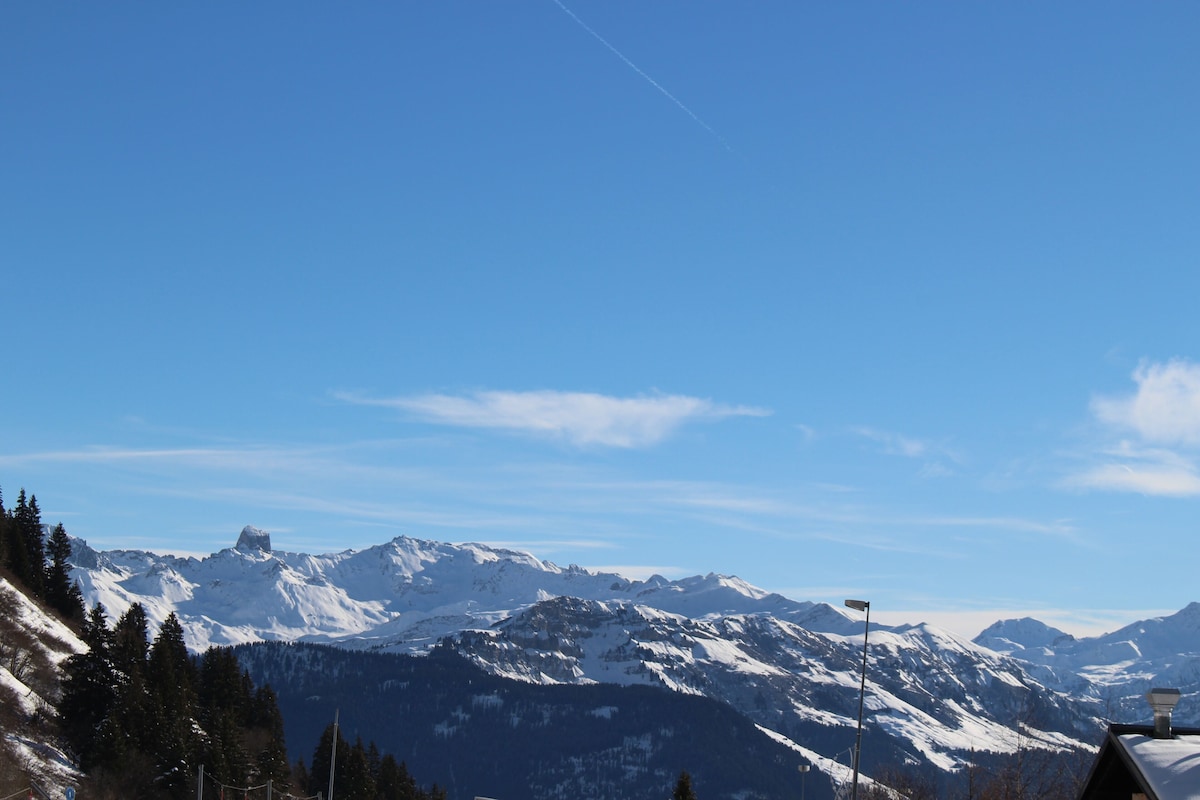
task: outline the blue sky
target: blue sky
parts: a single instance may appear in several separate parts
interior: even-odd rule
[[[270,530],[276,548],[318,553],[378,544],[398,535],[509,545],[558,563],[672,577],[719,571],[802,600],[867,599],[880,621],[932,621],[970,635],[998,617],[1031,615],[1081,634],[1176,610],[1197,597],[1195,532],[1200,490],[1200,199],[1199,8],[1190,4],[530,2],[7,5],[0,12],[0,247],[5,357],[0,482],[8,506],[22,485],[38,495],[44,518],[99,547],[206,553],[231,545],[245,523]]]

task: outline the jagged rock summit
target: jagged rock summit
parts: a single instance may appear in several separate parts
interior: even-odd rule
[[[270,533],[247,524],[242,530],[236,545],[236,549],[246,552],[259,551],[270,555],[271,551]]]

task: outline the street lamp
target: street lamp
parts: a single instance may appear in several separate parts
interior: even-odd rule
[[[805,792],[805,778],[810,769],[809,764],[800,764],[798,770],[801,775],[801,781],[802,789],[801,800],[804,800]]]
[[[867,664],[867,645],[869,633],[869,613],[870,605],[869,601],[846,599],[845,603],[846,607],[866,613],[866,621],[864,631],[864,643],[860,690],[860,698],[858,714],[858,724],[853,762],[853,773],[852,800],[857,800],[858,783],[860,764],[862,732],[863,711],[865,692],[865,676]]]

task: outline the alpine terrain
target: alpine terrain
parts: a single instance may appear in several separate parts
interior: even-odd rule
[[[234,644],[256,680],[274,685],[291,737],[317,734],[336,709],[313,700],[336,695],[345,716],[356,692],[366,697],[359,729],[363,736],[386,742],[380,729],[366,729],[366,717],[415,734],[396,746],[412,748],[419,742],[467,741],[500,718],[519,728],[513,707],[536,708],[546,721],[567,686],[594,695],[570,695],[579,735],[589,735],[579,721],[633,716],[632,704],[667,709],[673,697],[691,697],[731,709],[780,751],[770,756],[792,772],[803,762],[836,787],[848,778],[856,730],[864,637],[862,617],[826,603],[798,602],[716,573],[672,581],[656,576],[644,581],[545,562],[528,554],[474,544],[455,545],[403,537],[363,550],[317,555],[274,551],[265,531],[246,527],[233,547],[200,559],[122,550],[98,552],[75,539],[71,565],[89,606],[98,602],[113,616],[140,602],[153,625],[176,613],[191,650]],[[1096,639],[1076,639],[1032,620],[998,622],[972,642],[930,625],[871,626],[867,655],[862,757],[864,781],[875,771],[912,768],[945,775],[1008,754],[1026,751],[1091,753],[1106,721],[1143,721],[1148,715],[1140,696],[1151,683],[1177,686],[1187,696],[1200,690],[1200,604],[1171,617],[1140,623]],[[400,680],[433,657],[471,688],[455,698],[439,695],[427,674]],[[423,683],[425,697],[442,697],[433,711],[387,694],[405,681]],[[1200,707],[1185,700],[1176,711],[1181,721],[1200,719]],[[557,791],[549,779],[539,797],[552,797],[568,783],[564,760]],[[669,785],[672,766],[646,767]],[[671,713],[708,715],[708,705]],[[448,751],[436,757],[451,770],[456,762]],[[647,754],[666,745],[642,742]],[[611,694],[620,688],[655,694]]]

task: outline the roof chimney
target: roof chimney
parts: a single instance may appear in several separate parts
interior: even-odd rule
[[[1145,696],[1154,711],[1154,738],[1163,739],[1172,738],[1171,725],[1171,715],[1173,709],[1180,699],[1180,690],[1172,688],[1152,688]]]

